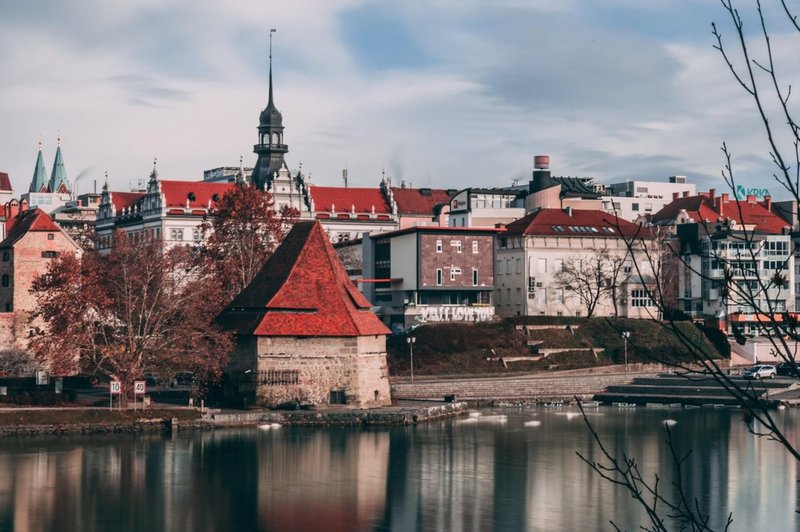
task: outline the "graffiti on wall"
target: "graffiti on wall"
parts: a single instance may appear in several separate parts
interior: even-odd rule
[[[494,307],[450,306],[430,306],[420,308],[421,312],[418,318],[419,322],[447,322],[451,321],[470,322],[491,321],[494,316]]]

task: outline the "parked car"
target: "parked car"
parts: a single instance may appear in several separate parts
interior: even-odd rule
[[[175,375],[174,381],[175,385],[191,385],[193,381],[193,372],[180,372]]]
[[[743,376],[745,378],[751,379],[774,378],[777,373],[776,367],[772,365],[757,365],[744,371]]]
[[[784,376],[797,377],[795,366],[800,370],[800,363],[795,364],[787,362],[784,362],[777,365],[776,368],[777,375]]]

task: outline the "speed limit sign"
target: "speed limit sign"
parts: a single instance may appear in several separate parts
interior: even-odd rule
[[[137,395],[144,395],[146,390],[146,382],[144,381],[135,381],[134,384],[134,394]]]
[[[110,393],[113,394],[120,394],[121,392],[121,382],[119,381],[111,381],[110,384]]]

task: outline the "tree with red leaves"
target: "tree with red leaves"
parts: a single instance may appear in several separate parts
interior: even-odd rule
[[[217,203],[213,215],[206,219],[201,227],[206,243],[203,256],[205,267],[214,273],[219,280],[224,303],[230,302],[236,295],[248,285],[281,242],[293,223],[297,220],[299,213],[296,209],[285,206],[277,212],[274,208],[274,202],[270,194],[248,184],[239,184],[224,194]]]
[[[189,369],[205,377],[219,377],[233,346],[230,336],[213,325],[212,321],[222,303],[213,276],[198,266],[187,247],[177,247],[166,250],[159,240],[132,242],[121,231],[115,235],[115,248],[106,256],[92,250],[84,252],[82,260],[71,255],[59,256],[51,265],[47,274],[36,279],[32,290],[39,304],[37,316],[41,323],[30,343],[38,361],[45,364],[55,374],[72,374],[77,370],[121,381],[124,389],[130,393],[134,380],[142,378],[145,371],[167,374]]]

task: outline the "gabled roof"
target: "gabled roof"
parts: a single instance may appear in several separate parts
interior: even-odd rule
[[[350,213],[353,209],[358,213],[371,213],[374,207],[374,212],[380,214],[387,214],[391,212],[386,199],[379,188],[326,187],[320,186],[309,186],[310,194],[313,201],[315,211],[331,213],[334,208],[336,213]]]
[[[19,213],[6,238],[0,244],[0,248],[8,248],[12,246],[27,233],[39,231],[46,232],[57,232],[61,231],[58,225],[52,219],[49,215],[40,209],[36,208]]]
[[[392,187],[391,190],[393,199],[397,205],[398,214],[423,214],[433,216],[433,212],[436,205],[449,203],[451,196],[447,190],[423,188],[417,189],[397,187]]]
[[[253,280],[217,319],[224,327],[241,335],[270,336],[316,336],[349,337],[368,335],[384,335],[390,332],[370,309],[370,303],[353,285],[319,222],[298,222]]]
[[[538,209],[526,216],[508,224],[506,228],[505,236],[533,235],[556,235],[560,237],[583,237],[592,236],[608,238],[631,238],[649,235],[650,231],[643,227],[599,210],[559,209]]]
[[[0,192],[9,192],[13,190],[8,173],[0,172]]]
[[[114,207],[116,215],[120,214],[124,209],[129,207],[136,203],[139,200],[144,197],[145,193],[135,192],[109,192],[110,200]]]
[[[209,202],[213,202],[216,195],[219,199],[229,190],[236,186],[235,183],[221,182],[200,182],[169,180],[158,180],[165,198],[165,203],[164,207],[187,207],[187,200],[189,201],[188,208],[208,209]]]
[[[710,192],[687,197],[676,198],[652,216],[650,221],[654,225],[673,225],[681,211],[685,211],[688,216],[697,223],[716,222],[721,218],[729,218],[742,225],[751,226],[756,230],[772,234],[780,234],[789,223],[772,211],[771,201],[758,202],[753,198],[742,200],[730,199],[727,193],[717,197],[714,193]]]

